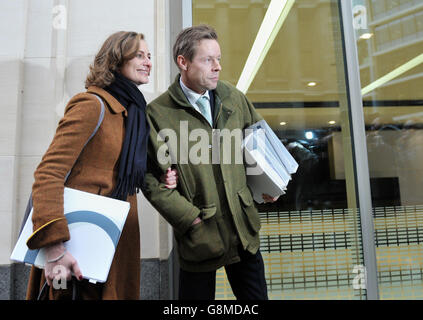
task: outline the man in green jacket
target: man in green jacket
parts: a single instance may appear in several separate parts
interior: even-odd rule
[[[201,25],[185,29],[178,36],[173,49],[174,60],[180,70],[180,74],[166,92],[149,104],[146,111],[151,130],[149,145],[149,166],[144,193],[151,203],[172,226],[177,243],[180,264],[179,299],[213,300],[215,296],[216,269],[224,266],[233,291],[237,299],[268,299],[263,260],[259,250],[259,239],[260,219],[246,180],[246,169],[242,160],[241,146],[243,130],[262,119],[244,94],[228,83],[219,80],[221,54],[215,30],[209,26]],[[179,179],[177,189],[168,190],[159,178],[171,165],[177,168]],[[277,201],[267,195],[263,195],[264,201]]]

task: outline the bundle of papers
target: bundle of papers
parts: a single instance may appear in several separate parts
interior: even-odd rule
[[[243,142],[243,146],[246,164],[247,182],[253,194],[254,200],[258,203],[263,203],[263,194],[267,194],[273,197],[276,197],[284,194],[288,184],[291,179],[291,174],[295,173],[298,168],[298,164],[276,135],[266,122],[265,120],[261,120],[253,125],[246,129],[246,135]]]
[[[67,220],[71,239],[64,243],[66,249],[77,261],[84,278],[88,279],[91,282],[105,282],[107,278],[118,242],[126,220],[130,207],[129,202],[114,199],[69,188],[64,188],[64,213]],[[33,265],[39,268],[44,268],[46,261],[45,252],[44,248],[36,250],[32,250],[27,247],[26,243],[33,233],[32,215],[33,211],[32,209],[11,256],[11,260],[28,264]]]

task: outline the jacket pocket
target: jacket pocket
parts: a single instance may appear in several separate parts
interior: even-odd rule
[[[256,233],[260,230],[261,226],[260,218],[257,210],[254,204],[254,200],[253,199],[250,190],[247,188],[249,187],[245,187],[239,191],[238,192],[239,197],[241,201],[241,206],[243,210],[243,211],[247,217],[249,224],[253,231]]]
[[[190,179],[189,180],[191,181],[187,181],[188,177],[191,177],[192,173],[188,170],[190,169],[185,170],[182,165],[176,165],[178,173],[178,179],[179,179],[182,191],[182,195],[185,195],[188,199],[191,202],[195,194],[192,189],[194,185],[192,182],[194,180]]]
[[[182,236],[179,242],[179,253],[184,260],[195,262],[199,262],[219,257],[224,254],[224,245],[219,230],[215,215],[216,213],[216,206],[212,206],[201,209],[201,215],[202,221],[194,226],[191,226],[187,233]]]

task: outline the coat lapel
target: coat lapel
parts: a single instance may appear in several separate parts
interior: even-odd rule
[[[232,107],[230,101],[230,92],[225,89],[225,86],[221,85],[219,81],[217,88],[213,91],[215,100],[214,101],[214,118],[217,123],[215,127],[219,129],[225,128],[225,126],[230,116],[235,113],[236,108]],[[179,79],[180,75],[178,74],[173,84],[169,88],[168,92],[171,97],[175,102],[178,107],[186,108],[191,112],[196,111],[189,102],[182,90],[179,84]]]
[[[215,108],[217,124],[216,126],[218,129],[222,129],[226,127],[227,122],[231,115],[232,115],[236,112],[236,108],[231,105],[230,92],[226,91],[224,85],[223,87],[219,81],[217,88],[214,90],[215,102]]]
[[[93,86],[90,86],[87,90],[87,92],[96,94],[106,101],[110,108],[113,113],[124,113],[125,116],[127,116],[127,110],[110,94],[105,90],[101,88]]]
[[[228,120],[230,117],[235,111],[235,109],[228,106],[227,103],[224,104],[218,95],[215,95],[215,106],[216,112],[217,114],[215,119],[217,120],[216,128],[220,129],[224,129]]]

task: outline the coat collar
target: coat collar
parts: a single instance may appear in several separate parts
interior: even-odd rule
[[[230,98],[231,94],[231,87],[223,81],[218,81],[217,87],[214,91],[215,101],[215,113],[213,116],[217,121],[216,128],[224,128],[230,116],[235,112],[236,108],[232,106],[232,103]],[[175,101],[178,106],[185,108],[192,108],[192,106],[186,97],[179,83],[180,74],[178,74],[173,84],[169,87],[168,92],[171,98]],[[221,113],[221,116],[216,119],[217,114]]]
[[[179,83],[180,74],[178,74],[175,79],[173,83],[169,88],[168,92],[171,97],[177,104],[179,106],[186,108],[191,108],[192,106],[188,100],[183,92],[181,87]],[[222,81],[218,81],[217,87],[214,91],[217,100],[219,100],[223,103],[225,103],[225,99],[230,96],[230,91],[227,87]]]
[[[126,108],[121,105],[114,97],[105,90],[101,88],[94,86],[90,86],[87,90],[87,92],[96,94],[102,98],[104,100],[105,100],[114,113],[124,113],[125,116],[127,116],[127,112]]]

